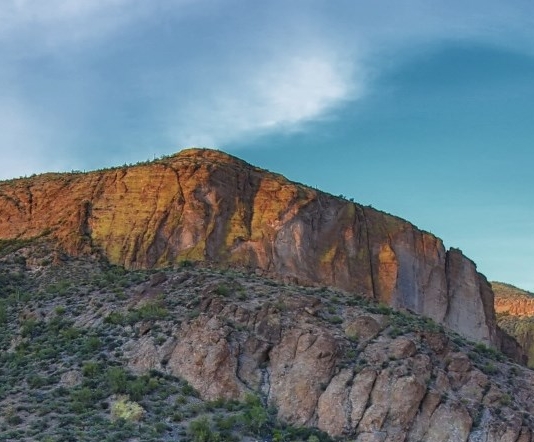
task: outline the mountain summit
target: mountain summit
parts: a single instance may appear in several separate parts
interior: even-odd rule
[[[477,272],[475,264],[456,249],[446,251],[440,239],[399,218],[288,180],[282,176],[250,165],[239,159],[219,151],[204,149],[187,149],[175,155],[149,163],[86,173],[48,174],[0,183],[0,239],[31,238],[46,235],[53,239],[61,249],[73,255],[101,253],[112,263],[132,269],[164,267],[186,261],[202,262],[218,266],[248,269],[283,280],[307,284],[329,286],[363,295],[394,307],[425,315],[470,339],[498,348],[517,359],[521,358],[517,344],[497,327],[493,305],[493,293],[485,277]]]

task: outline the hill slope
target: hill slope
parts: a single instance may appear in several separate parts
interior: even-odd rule
[[[485,278],[476,271],[476,266],[457,249],[445,250],[441,240],[401,219],[289,181],[283,177],[257,168],[221,152],[203,149],[190,149],[168,158],[144,165],[80,174],[52,174],[0,183],[0,239],[29,238],[47,234],[72,256],[100,252],[112,262],[133,269],[161,267],[189,260],[254,270],[289,281],[326,285],[361,294],[399,308],[423,314],[471,339],[497,347],[520,359],[519,349],[496,325],[493,307],[493,293]]]
[[[533,372],[511,362],[485,345],[469,343],[428,319],[401,312],[348,293],[325,288],[305,288],[235,271],[219,271],[185,264],[160,271],[128,271],[91,257],[74,258],[56,253],[46,240],[3,242],[0,254],[0,377],[0,439],[8,441],[166,441],[175,440],[198,441],[276,440],[283,441],[331,441],[331,437],[359,441],[493,441],[528,442],[532,440],[534,380]]]

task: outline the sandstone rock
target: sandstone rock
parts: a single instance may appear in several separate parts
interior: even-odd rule
[[[229,340],[229,331],[218,318],[199,317],[198,319],[185,326],[177,340],[177,344],[170,357],[167,367],[170,372],[187,380],[205,398],[211,400],[219,398],[240,398],[246,390],[245,385],[236,377],[238,350],[237,344]]]
[[[430,420],[429,427],[423,438],[426,442],[464,442],[468,440],[472,424],[472,420],[469,414],[463,406],[457,404],[451,405],[442,403],[434,412]]]
[[[178,264],[185,260],[250,269],[285,280],[332,286],[356,293],[361,293],[396,307],[426,315],[471,339],[498,346],[501,342],[497,334],[491,289],[472,263],[457,250],[446,252],[441,240],[396,217],[334,197],[257,168],[221,152],[204,149],[191,149],[151,164],[80,174],[50,174],[0,184],[0,234],[2,239],[35,237],[46,233],[70,254],[90,254],[99,249],[112,263],[132,268],[151,268]],[[157,286],[159,275],[150,283]]]
[[[373,317],[369,315],[362,315],[349,322],[345,328],[345,332],[349,337],[359,339],[357,340],[367,341],[375,337],[384,327],[378,320]]]
[[[507,284],[492,282],[492,286],[495,293],[494,305],[495,311],[499,314],[498,319],[498,325],[507,333],[501,333],[501,347],[503,352],[508,355],[514,355],[513,358],[516,362],[523,363],[527,363],[530,367],[534,367],[534,322],[532,318],[534,315],[534,295],[531,293]],[[513,336],[514,339],[510,339],[509,335]],[[517,348],[519,343],[521,348]]]
[[[430,421],[434,412],[440,403],[441,399],[441,394],[437,392],[428,391],[422,402],[419,413],[416,416],[408,437],[409,440],[419,441],[426,440],[424,437],[430,425]]]
[[[302,425],[309,423],[315,412],[315,408],[323,389],[330,383],[339,352],[337,341],[325,330],[320,332],[303,330],[296,328],[290,330],[282,336],[280,343],[274,347],[270,354],[271,370],[270,383],[271,381],[270,400],[279,404],[278,413],[280,418]]]
[[[128,362],[128,366],[134,373],[144,373],[152,369],[162,370],[161,363],[160,363],[163,358],[159,352],[152,337],[143,336],[133,347],[132,351],[126,354],[126,357]]]
[[[348,397],[350,390],[349,384],[352,380],[353,376],[352,370],[345,369],[333,378],[324,392],[320,397],[317,405],[318,423],[318,427],[322,430],[334,436],[341,436],[349,427],[349,416]]]
[[[351,417],[352,425],[357,428],[368,405],[370,394],[373,388],[377,375],[376,371],[370,368],[366,368],[355,376],[352,387],[350,391],[350,401],[352,405]]]
[[[405,337],[401,337],[394,340],[390,343],[388,348],[390,356],[396,359],[403,359],[412,356],[416,353],[417,349],[415,343],[411,340]]]

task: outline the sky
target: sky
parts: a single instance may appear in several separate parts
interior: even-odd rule
[[[534,292],[534,2],[530,0],[379,0],[268,0],[1,0],[0,15],[0,180],[49,171],[88,170],[143,161],[195,146],[217,148],[295,180],[399,216],[442,238],[446,246],[460,248],[490,280],[501,280]]]

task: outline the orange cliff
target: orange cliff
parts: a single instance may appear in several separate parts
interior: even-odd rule
[[[147,164],[81,174],[50,174],[0,183],[0,238],[29,238],[41,235],[46,230],[67,253],[78,254],[99,250],[113,263],[132,268],[148,268],[165,266],[187,260],[258,270],[275,277],[298,282],[327,285],[363,294],[394,306],[425,315],[467,337],[515,353],[514,344],[497,328],[493,306],[493,293],[485,278],[476,271],[476,266],[457,249],[445,250],[441,240],[401,219],[289,181],[283,177],[255,167],[222,152],[204,149],[189,149],[170,157]]]

